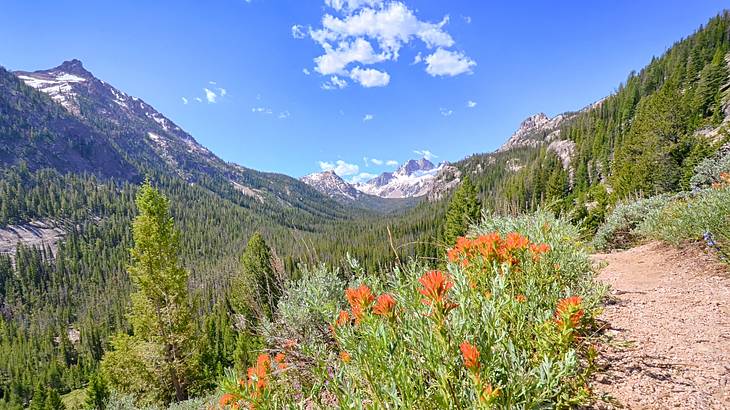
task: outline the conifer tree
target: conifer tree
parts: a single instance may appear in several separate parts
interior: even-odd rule
[[[234,306],[238,313],[243,314],[249,319],[258,320],[265,318],[271,318],[281,292],[281,286],[272,265],[272,255],[271,250],[260,233],[256,232],[250,239],[242,257],[242,271],[233,281],[232,298]]]
[[[130,346],[132,352],[144,353],[130,357],[112,357],[117,361],[137,366],[141,358],[147,369],[151,369],[162,386],[149,386],[149,392],[158,387],[163,394],[162,401],[181,401],[187,398],[190,385],[193,350],[193,331],[191,319],[191,309],[188,303],[188,272],[181,267],[179,259],[180,241],[171,216],[169,200],[150,184],[149,179],[141,188],[135,201],[139,212],[132,225],[134,246],[131,250],[132,264],[127,268],[136,290],[131,296],[132,303],[129,319],[134,333]],[[119,377],[112,377],[109,381],[119,381]]]
[[[106,382],[100,373],[97,373],[91,377],[89,384],[86,390],[87,397],[85,403],[86,408],[97,410],[105,410],[107,402],[109,398],[109,391]]]
[[[447,246],[453,245],[458,237],[465,234],[470,224],[476,222],[480,216],[481,208],[481,203],[478,198],[476,190],[468,176],[465,176],[462,182],[453,195],[448,208],[446,216],[446,222],[444,234],[444,239]]]
[[[46,410],[64,410],[67,408],[62,401],[60,395],[56,389],[49,388],[46,397],[43,409]]]

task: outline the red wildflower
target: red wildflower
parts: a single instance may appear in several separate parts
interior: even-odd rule
[[[336,325],[339,326],[343,326],[349,323],[350,319],[350,318],[349,314],[345,311],[343,310],[339,312],[338,318],[336,321]]]
[[[240,400],[240,396],[229,393],[225,393],[227,394],[223,394],[219,400],[219,403],[220,407],[224,407],[228,405],[233,405],[238,401]]]
[[[581,308],[582,302],[582,298],[579,296],[571,296],[573,297],[566,298],[559,301],[555,312],[556,322],[559,326],[576,327],[579,323],[584,314],[584,310]]]
[[[341,351],[339,354],[341,360],[345,363],[349,363],[351,359],[351,357],[349,353],[345,351]]]
[[[248,383],[255,388],[253,395],[256,396],[268,385],[268,379],[271,362],[271,357],[267,354],[260,354],[257,359],[256,366],[248,368]]]
[[[550,251],[551,247],[547,244],[543,243],[541,244],[531,244],[530,247],[530,251],[532,252],[533,256],[533,260],[538,261],[541,255],[546,253]]]
[[[381,294],[376,300],[375,304],[373,308],[373,312],[377,315],[384,316],[388,316],[392,313],[396,303],[395,299],[391,295],[387,294]]]
[[[440,271],[429,271],[422,276],[419,280],[423,287],[419,292],[427,298],[423,299],[423,303],[428,305],[444,303],[447,291],[454,285],[449,278]]]
[[[356,323],[359,323],[363,316],[366,310],[374,300],[371,290],[364,284],[356,288],[348,288],[346,291],[346,297],[351,308],[352,315],[354,316]]]
[[[285,339],[283,346],[286,349],[291,349],[297,347],[297,341],[292,339]],[[347,314],[346,311],[345,314]]]
[[[480,354],[476,347],[465,341],[460,345],[460,349],[463,357],[465,367],[470,370],[474,371],[478,370],[479,366],[479,360]]]
[[[522,303],[526,302],[527,300],[526,296],[523,294],[517,294],[515,298],[517,302]]]
[[[529,244],[529,240],[527,238],[516,232],[510,232],[506,237],[504,243],[504,248],[508,251],[518,250],[522,250],[527,248]]]
[[[282,351],[274,357],[274,361],[277,365],[278,369],[283,370],[284,370],[289,366],[284,362],[285,360],[285,355]]]

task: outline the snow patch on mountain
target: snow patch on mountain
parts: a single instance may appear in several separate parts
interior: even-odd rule
[[[407,198],[424,196],[428,194],[433,190],[436,177],[441,172],[449,165],[447,163],[443,163],[436,166],[428,160],[424,158],[419,160],[410,160],[403,164],[399,169],[392,173],[384,173],[364,183],[356,184],[355,188],[365,193],[385,198]]]
[[[363,194],[353,186],[345,181],[334,172],[331,170],[307,175],[301,178],[301,181],[312,187],[318,191],[334,199],[347,200],[356,200]]]

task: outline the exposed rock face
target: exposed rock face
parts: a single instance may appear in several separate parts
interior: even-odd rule
[[[345,181],[332,170],[310,174],[301,178],[301,181],[309,185],[317,190],[333,199],[346,200],[356,200],[364,194]]]
[[[48,246],[55,255],[57,247],[57,243],[65,236],[66,232],[51,221],[33,221],[28,223],[19,225],[9,225],[0,229],[0,254],[7,254],[14,255],[19,244],[27,246],[43,247]]]
[[[517,130],[496,152],[502,152],[521,147],[535,147],[541,145],[544,141],[549,133],[555,131],[566,117],[564,113],[551,118],[543,113],[539,113],[529,117],[522,122]]]

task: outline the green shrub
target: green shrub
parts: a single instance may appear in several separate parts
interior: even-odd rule
[[[353,281],[347,290],[336,276],[320,270],[292,286],[280,302],[281,322],[292,325],[306,344],[320,344],[327,348],[311,364],[312,380],[304,385],[296,375],[307,364],[299,342],[273,345],[245,375],[230,374],[221,384],[223,394],[218,402],[224,406],[252,404],[261,409],[311,406],[353,408],[466,408],[485,407],[508,408],[540,408],[567,407],[586,403],[591,399],[586,383],[593,369],[591,339],[594,322],[603,288],[593,282],[593,271],[584,247],[576,241],[578,230],[566,222],[541,212],[536,215],[514,218],[492,217],[473,229],[470,238],[460,238],[450,253],[446,272],[432,271],[414,262],[383,276],[367,275]],[[309,334],[320,332],[327,328],[320,341],[308,341]],[[336,313],[347,302],[349,309]],[[294,295],[298,290],[310,296]]]
[[[592,242],[593,247],[598,250],[621,249],[625,249],[637,243],[641,238],[641,232],[637,231],[637,227],[641,225],[646,219],[652,219],[657,214],[671,201],[673,197],[669,195],[659,195],[653,197],[627,201],[617,204],[605,221],[598,229]]]
[[[693,195],[673,202],[664,207],[660,212],[645,221],[638,229],[644,235],[651,238],[661,240],[675,245],[688,241],[696,241],[704,239],[711,245],[727,257],[730,250],[730,184],[720,188],[702,190]]]
[[[712,184],[720,182],[720,175],[723,173],[730,173],[730,144],[726,144],[725,146],[721,147],[717,153],[711,157],[703,160],[695,167],[694,174],[690,180],[690,186],[692,190],[696,190],[711,187]]]

